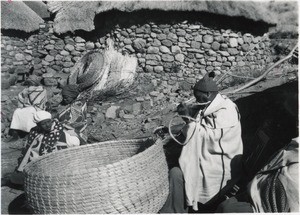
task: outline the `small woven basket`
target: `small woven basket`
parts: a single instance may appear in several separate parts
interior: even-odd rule
[[[162,143],[147,139],[109,141],[61,150],[41,157],[41,158],[26,165],[24,170],[25,176],[25,192],[28,204],[31,206],[35,213],[41,214],[84,213],[95,213],[99,214],[106,213],[156,213],[161,209],[167,198],[169,190],[168,177],[168,169]]]

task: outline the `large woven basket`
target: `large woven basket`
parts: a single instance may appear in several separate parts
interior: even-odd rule
[[[25,177],[25,192],[28,203],[36,213],[42,214],[81,213],[157,213],[166,201],[169,192],[168,177],[168,169],[165,157],[161,143],[145,139],[131,140],[109,141],[61,150],[44,156],[39,159],[28,164],[24,169]]]

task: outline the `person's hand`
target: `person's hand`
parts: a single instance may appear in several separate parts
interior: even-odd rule
[[[189,112],[189,108],[188,105],[187,105],[184,103],[180,103],[177,107],[177,113],[180,115],[190,116]]]

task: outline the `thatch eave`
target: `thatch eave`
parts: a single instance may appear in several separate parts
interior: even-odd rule
[[[47,5],[44,2],[40,1],[24,1],[25,4],[29,7],[42,18],[45,19],[50,18],[50,11],[49,13]]]
[[[172,1],[145,1],[141,0],[139,1],[83,1],[70,1],[66,2],[60,1],[52,1],[48,2],[49,9],[52,13],[56,13],[54,21],[54,31],[59,34],[68,32],[69,31],[73,32],[77,30],[91,31],[95,29],[94,22],[95,15],[101,13],[112,10],[117,10],[127,12],[137,11],[145,9],[152,10],[177,11],[193,11],[204,12],[235,17],[244,17],[251,20],[264,22],[270,24],[276,24],[277,22],[276,16],[266,9],[266,2],[236,1],[186,1],[182,0]]]
[[[1,29],[12,30],[18,30],[23,31],[28,33],[31,32],[35,31],[39,29],[39,24],[44,22],[45,21],[23,2],[11,1],[1,1]]]

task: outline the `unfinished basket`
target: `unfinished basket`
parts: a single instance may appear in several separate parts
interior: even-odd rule
[[[162,143],[147,139],[139,139],[135,140],[131,140],[109,141],[66,149],[45,155],[38,160],[30,163],[24,168],[25,178],[25,192],[28,203],[33,209],[35,213],[41,214],[84,213],[95,213],[99,214],[106,213],[156,213],[161,209],[167,198],[169,190],[168,179],[168,169],[165,156],[163,150]]]

